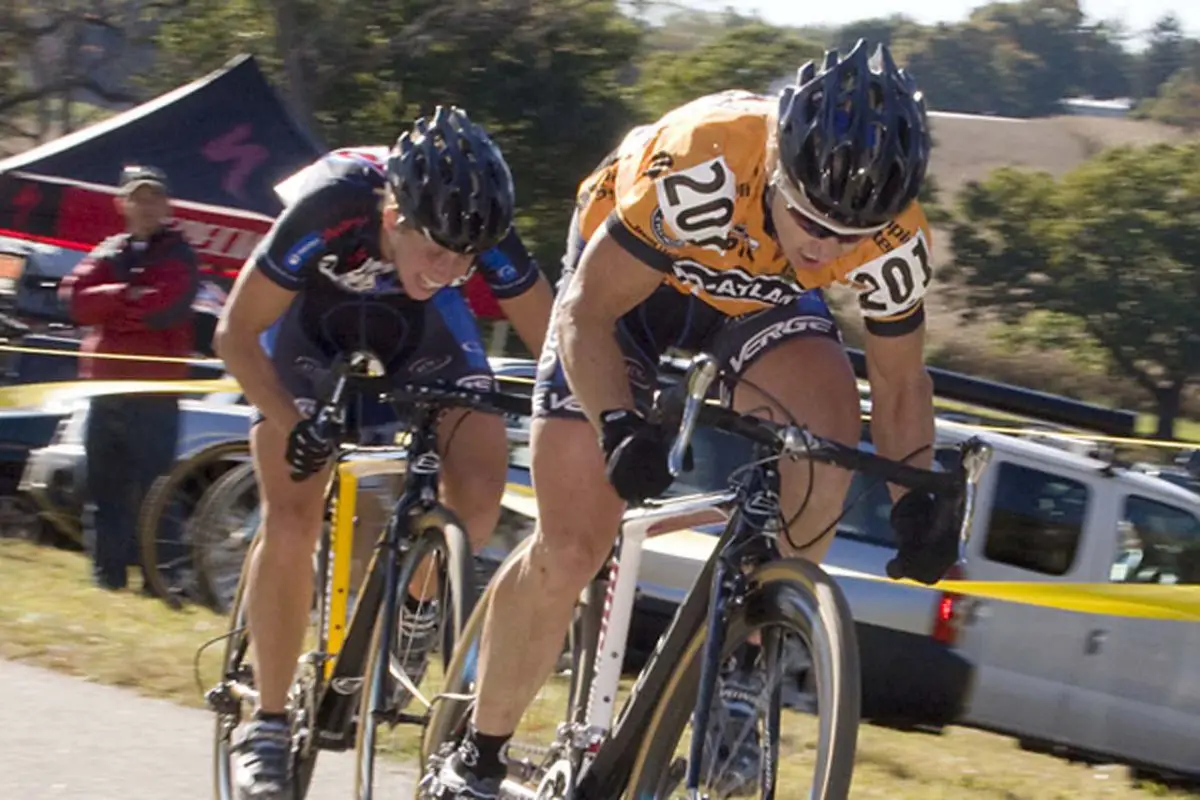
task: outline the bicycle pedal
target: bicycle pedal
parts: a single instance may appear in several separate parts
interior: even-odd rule
[[[205,701],[209,708],[218,714],[235,714],[239,709],[240,703],[229,690],[228,684],[221,683],[207,691],[204,696]]]

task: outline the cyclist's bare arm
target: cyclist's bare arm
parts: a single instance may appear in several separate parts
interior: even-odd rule
[[[263,275],[253,263],[248,263],[241,272],[231,292],[216,329],[214,340],[215,350],[225,363],[227,369],[240,384],[248,401],[259,409],[268,424],[272,424],[286,436],[302,418],[290,394],[283,386],[259,339],[260,335],[285,312],[297,294],[279,286]]]
[[[615,326],[619,318],[650,296],[663,279],[662,274],[636,258],[613,239],[607,225],[597,231],[585,249],[573,278],[567,286],[555,323],[559,344],[559,353],[570,388],[590,421],[599,430],[599,415],[606,410],[618,408],[634,409],[634,404],[626,373],[624,360],[615,335]]]
[[[548,328],[554,293],[544,275],[539,274],[537,280],[528,290],[517,296],[507,299],[498,299],[498,303],[507,318],[512,324],[519,336],[535,357],[540,354]]]
[[[872,438],[880,455],[896,460],[902,460],[919,450],[907,463],[927,469],[933,462],[934,419],[932,382],[924,365],[925,324],[923,320],[914,330],[898,335],[886,336],[868,332],[865,337],[865,350],[871,394],[871,424]],[[895,485],[888,485],[894,500],[908,490]]]

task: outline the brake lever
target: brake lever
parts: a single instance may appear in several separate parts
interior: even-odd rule
[[[668,468],[671,475],[676,477],[687,468],[686,457],[691,439],[702,407],[712,383],[716,378],[718,367],[717,361],[707,354],[700,354],[694,358],[687,374],[687,391],[678,433],[670,451],[668,459]]]

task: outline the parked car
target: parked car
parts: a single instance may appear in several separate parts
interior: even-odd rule
[[[40,517],[62,535],[76,542],[80,541],[81,522],[86,501],[86,454],[84,448],[84,433],[91,401],[80,399],[58,425],[48,444],[30,452],[18,488],[35,502]],[[240,394],[220,394],[180,401],[180,428],[176,451],[178,459],[216,442],[248,438],[252,408],[240,401]]]

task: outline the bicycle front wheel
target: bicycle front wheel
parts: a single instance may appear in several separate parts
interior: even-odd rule
[[[815,800],[843,800],[850,792],[860,716],[860,673],[856,634],[848,605],[836,584],[817,565],[791,558],[762,566],[752,576],[752,589],[744,604],[730,613],[726,626],[721,673],[704,738],[704,755],[700,767],[700,795],[710,797],[811,798]],[[702,627],[679,659],[646,729],[625,797],[675,800],[689,797],[685,781],[706,631]]]
[[[395,726],[399,715],[416,702],[415,715],[429,711],[432,697],[463,633],[476,603],[475,566],[465,528],[445,509],[415,523],[419,535],[402,554],[396,571],[395,606],[381,603],[377,615],[361,691],[356,734],[357,763],[355,797],[364,800],[377,796],[398,796],[397,792],[386,790],[393,783],[406,783],[408,779],[395,780],[376,769],[377,754],[391,750],[405,751],[407,743],[390,741],[381,735],[380,725]],[[407,622],[402,616],[408,595],[422,599],[419,608],[410,609]],[[416,696],[402,684],[403,675],[421,692]],[[440,654],[440,664],[433,663],[435,653]]]

